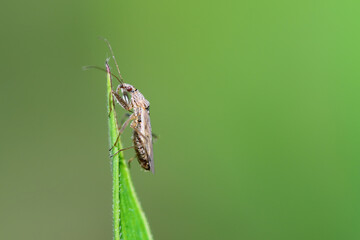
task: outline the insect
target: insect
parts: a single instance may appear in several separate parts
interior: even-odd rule
[[[133,130],[132,140],[134,145],[132,147],[121,149],[119,151],[112,155],[113,156],[121,151],[133,148],[135,149],[137,159],[141,167],[146,170],[150,170],[154,173],[153,145],[151,124],[150,121],[150,103],[145,98],[140,91],[133,86],[124,82],[110,44],[105,38],[104,40],[107,44],[115,63],[119,76],[119,78],[112,74],[107,59],[106,64],[106,72],[117,79],[120,83],[116,89],[116,91],[112,90],[113,97],[120,106],[131,113],[127,120],[124,122],[119,131],[117,139],[114,145],[115,146],[126,127],[130,124],[130,126]],[[104,70],[104,69],[98,67],[90,66],[88,67]],[[129,163],[134,159],[133,158],[129,160]]]

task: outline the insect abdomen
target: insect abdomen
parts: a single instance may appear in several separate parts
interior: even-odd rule
[[[149,157],[149,156],[145,148],[142,140],[136,131],[134,131],[133,140],[135,148],[136,153],[137,155],[138,161],[142,168],[143,168],[146,170],[150,170]]]

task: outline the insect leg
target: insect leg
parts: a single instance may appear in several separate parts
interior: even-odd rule
[[[128,165],[129,169],[130,168],[130,164],[136,157],[136,155],[135,155],[127,161]]]
[[[112,93],[114,97],[121,106],[126,110],[130,111],[132,108],[132,106],[125,100],[116,92],[112,90]]]
[[[117,152],[110,156],[110,158],[111,158],[118,154],[119,152],[133,148],[135,147],[133,146],[125,148],[124,148],[117,151]]]
[[[122,117],[120,121],[121,126],[123,123],[124,125],[125,120],[131,116],[131,114],[127,113],[125,113]]]
[[[128,94],[123,90],[122,85],[118,85],[117,89],[116,87],[116,92],[120,97],[120,91],[121,93],[122,98],[130,107],[131,105]]]
[[[110,152],[113,148],[118,142],[120,138],[120,136],[130,122],[130,121],[134,120],[135,116],[134,114],[130,115],[129,117],[124,123],[120,129],[118,135],[114,144],[109,150]]]

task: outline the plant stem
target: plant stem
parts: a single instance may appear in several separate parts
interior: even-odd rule
[[[112,157],[113,192],[113,226],[114,240],[118,240],[122,239],[126,240],[141,239],[152,239],[152,237],[148,223],[138,200],[130,177],[130,173],[122,151]],[[113,104],[113,98],[111,93],[112,87],[111,77],[109,73],[107,75],[107,94],[109,101],[108,100],[109,126],[110,147],[115,146],[112,149],[112,155],[119,151],[118,150],[122,148],[120,141],[114,146],[114,144],[118,136],[118,128],[115,110],[112,106]]]

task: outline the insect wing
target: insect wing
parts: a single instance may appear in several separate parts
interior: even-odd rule
[[[149,111],[145,109],[142,109],[143,123],[142,121],[143,127],[143,133],[146,138],[144,142],[145,147],[148,155],[149,155],[149,162],[151,171],[154,173],[154,166],[153,151],[152,132],[151,126],[150,119]]]

